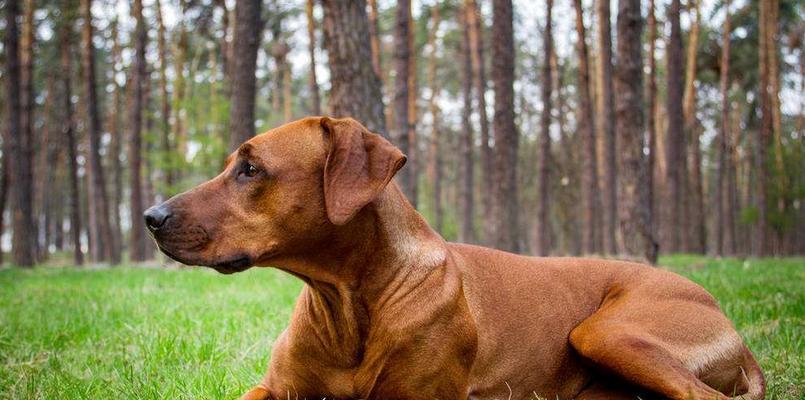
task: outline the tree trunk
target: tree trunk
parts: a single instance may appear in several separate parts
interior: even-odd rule
[[[770,91],[770,72],[769,63],[771,42],[769,44],[770,16],[773,0],[771,1],[761,1],[759,5],[759,74],[761,117],[760,129],[756,130],[755,141],[754,169],[756,176],[756,206],[758,210],[758,219],[753,241],[753,254],[760,256],[765,256],[769,254],[768,230],[767,201],[767,186],[770,176],[767,160],[767,147],[773,132],[773,106]]]
[[[441,21],[438,6],[431,7],[431,30],[429,36],[429,47],[431,50],[428,61],[427,83],[432,92],[428,102],[432,123],[429,154],[430,158],[428,164],[428,176],[431,182],[432,192],[432,204],[434,220],[434,226],[437,232],[442,233],[444,226],[442,194],[442,181],[443,175],[442,166],[443,162],[440,130],[441,128],[439,122],[441,118],[437,100],[437,95],[439,91],[436,74],[437,72],[437,62],[436,35]]]
[[[616,129],[618,133],[620,182],[618,201],[621,233],[623,237],[623,252],[628,255],[641,256],[653,264],[657,259],[657,245],[653,237],[649,193],[649,176],[651,172],[646,165],[646,159],[643,153],[644,144],[643,131],[643,99],[642,74],[643,68],[641,50],[642,20],[640,9],[640,0],[619,0],[618,9],[617,32],[618,36],[617,49],[618,67],[616,73],[615,89],[618,93],[617,102]]]
[[[550,202],[551,194],[551,170],[553,163],[551,152],[551,143],[550,132],[552,105],[551,99],[552,83],[551,57],[553,52],[552,21],[552,12],[553,0],[547,0],[546,5],[547,14],[545,30],[543,36],[543,50],[544,58],[542,76],[541,94],[543,107],[540,120],[540,131],[538,156],[538,182],[537,237],[535,243],[535,253],[539,256],[546,256],[550,254],[552,245],[551,240]]]
[[[407,134],[408,148],[406,168],[407,170],[408,187],[410,188],[410,202],[415,209],[418,205],[418,196],[419,158],[417,139],[417,132],[416,128],[418,119],[417,114],[418,84],[418,80],[416,64],[415,37],[413,26],[413,20],[409,12],[409,21],[411,21],[411,26],[408,32],[409,63],[408,72],[408,122]]]
[[[480,134],[481,176],[485,190],[481,191],[483,208],[484,240],[485,244],[492,244],[494,235],[493,191],[494,183],[494,163],[492,151],[490,145],[489,122],[485,97],[487,87],[483,52],[484,48],[483,41],[483,32],[480,12],[476,0],[465,0],[465,9],[467,14],[473,74],[473,84],[475,89],[476,107],[479,116],[480,126]]]
[[[410,58],[412,57],[410,45],[411,13],[411,5],[409,0],[402,0],[397,3],[394,37],[394,60],[395,70],[394,93],[394,142],[405,155],[409,156],[408,166],[397,173],[397,180],[409,201],[413,203],[415,198],[411,184],[411,176],[412,172],[410,155],[412,151],[408,137],[409,123],[409,98],[412,94],[410,90],[410,82],[409,75],[414,71],[410,70]]]
[[[77,139],[74,127],[74,117],[72,99],[71,76],[73,54],[72,53],[72,37],[73,19],[68,17],[69,13],[65,13],[62,17],[61,26],[59,27],[60,77],[62,88],[62,105],[61,110],[63,114],[62,130],[66,140],[69,183],[69,189],[68,200],[70,212],[70,235],[73,242],[73,260],[76,265],[83,265],[83,254],[81,246],[81,217],[79,188]]]
[[[137,262],[146,260],[145,227],[141,217],[144,210],[143,204],[142,181],[142,133],[144,90],[144,83],[146,71],[145,53],[147,36],[145,23],[142,13],[142,0],[133,0],[133,14],[136,20],[136,26],[134,34],[134,41],[135,51],[131,73],[132,101],[129,125],[130,132],[129,137],[128,160],[130,168],[129,178],[130,194],[130,211],[132,225],[130,235],[130,260]]]
[[[728,167],[727,163],[730,144],[730,113],[729,90],[729,68],[731,23],[730,18],[730,0],[726,0],[724,5],[725,15],[723,26],[720,78],[721,104],[721,134],[719,139],[717,177],[715,196],[716,215],[715,234],[716,255],[721,256],[725,255],[725,243],[731,240],[731,230],[727,226],[733,224],[728,214],[731,207],[725,204],[725,195],[727,184]]]
[[[683,58],[680,22],[680,0],[672,0],[668,16],[671,26],[670,39],[668,45],[667,88],[667,104],[666,109],[668,117],[667,152],[667,180],[669,189],[670,217],[666,224],[668,230],[669,246],[668,251],[673,252],[682,251],[683,234],[689,230],[685,229],[687,225],[685,185],[687,173],[686,148],[686,138],[683,128],[682,91],[682,83],[681,79]]]
[[[578,115],[578,130],[582,136],[583,160],[581,185],[582,221],[582,252],[586,254],[596,253],[601,250],[599,229],[600,225],[596,223],[600,212],[600,195],[597,182],[598,173],[596,145],[593,114],[590,89],[590,82],[588,50],[586,42],[586,31],[583,20],[583,12],[581,0],[573,0],[576,13],[576,25],[577,35],[576,48],[579,60],[577,89],[579,93],[580,108]]]
[[[494,38],[492,72],[495,95],[494,133],[495,137],[495,187],[496,247],[506,251],[516,252],[520,251],[519,228],[519,207],[517,181],[517,160],[519,139],[514,120],[514,93],[513,89],[515,58],[514,50],[512,0],[493,0],[493,24],[492,33]]]
[[[321,104],[319,92],[319,87],[316,74],[316,63],[315,54],[316,46],[315,27],[316,23],[313,12],[315,0],[306,0],[306,6],[307,28],[308,33],[310,66],[309,88],[312,106],[311,111],[313,115],[321,115]]]
[[[101,142],[101,123],[96,86],[92,19],[91,8],[92,0],[81,0],[81,8],[84,21],[82,59],[86,96],[86,111],[88,140],[89,144],[87,173],[89,177],[89,189],[88,194],[90,219],[95,221],[95,226],[90,226],[90,233],[93,237],[92,255],[93,261],[111,261],[114,265],[120,261],[112,258],[110,239],[112,235],[109,218],[109,206],[100,152]]]
[[[161,141],[162,163],[164,183],[167,187],[166,193],[172,195],[174,182],[173,160],[176,156],[171,141],[171,128],[170,124],[171,110],[170,96],[168,89],[167,69],[168,65],[167,58],[167,39],[166,30],[162,15],[161,0],[155,0],[157,23],[158,27],[157,34],[157,41],[159,64],[160,96],[161,100],[160,108],[161,120]],[[224,64],[226,64],[226,47],[221,49],[224,56]],[[225,3],[221,6],[226,10]],[[223,32],[226,33],[225,27]]]
[[[55,76],[51,75],[47,77],[47,93],[45,101],[43,116],[44,122],[42,133],[40,156],[40,162],[41,174],[43,178],[37,191],[40,197],[38,201],[39,207],[38,213],[42,216],[42,223],[39,228],[42,240],[39,246],[37,259],[41,262],[47,260],[54,236],[52,226],[56,211],[58,207],[56,203],[60,193],[60,186],[57,182],[57,175],[61,170],[60,163],[62,144],[58,136],[54,134],[53,104],[56,99]]]
[[[771,109],[773,150],[775,163],[774,182],[777,194],[775,207],[778,215],[786,215],[785,211],[787,207],[786,200],[786,195],[789,191],[789,179],[785,168],[783,150],[780,94],[781,88],[779,60],[780,56],[778,48],[780,23],[779,18],[780,5],[778,0],[769,0],[768,22],[766,31],[767,37],[769,97]],[[777,254],[781,253],[780,245],[782,232],[776,231],[778,240],[777,246],[773,249],[769,246],[769,253],[773,252]],[[767,234],[772,234],[770,229]]]
[[[469,32],[468,10],[464,10],[463,15],[459,13],[462,38],[460,51],[461,69],[461,83],[463,104],[461,117],[460,158],[460,165],[459,170],[460,176],[459,215],[459,229],[458,242],[471,243],[475,242],[474,227],[474,157],[473,153],[474,141],[473,128],[470,121],[472,110],[472,65]],[[434,31],[431,36],[436,36]]]
[[[0,171],[0,237],[3,236],[5,224],[5,213],[9,192],[9,165],[10,167],[9,158],[9,146],[8,141],[5,137],[4,140],[2,162],[2,171]],[[4,256],[1,246],[0,248],[0,265],[2,265],[4,261]]]
[[[4,49],[6,61],[5,81],[6,85],[6,100],[7,134],[10,174],[10,186],[13,197],[10,206],[12,218],[12,251],[14,264],[25,267],[33,266],[35,262],[33,218],[32,200],[33,192],[31,151],[32,129],[31,113],[33,105],[32,82],[32,54],[33,28],[24,26],[32,22],[32,2],[28,0],[25,4],[25,16],[21,42],[16,18],[20,15],[19,2],[6,2],[6,26],[4,42]]]
[[[113,80],[112,108],[109,117],[109,129],[111,136],[108,155],[113,176],[112,200],[110,205],[111,209],[112,249],[113,259],[119,260],[121,256],[123,243],[120,208],[123,202],[123,170],[120,157],[124,135],[119,123],[122,113],[120,94],[123,89]],[[117,19],[112,24],[112,33],[113,47],[112,51],[114,76],[119,72],[117,66],[122,64],[122,52],[119,44]]]
[[[244,142],[253,136],[255,132],[254,120],[256,85],[255,75],[257,54],[262,34],[261,11],[262,0],[237,0],[235,8],[236,16],[235,32],[233,40],[233,54],[237,55],[233,60],[231,83],[232,87],[230,121],[230,140],[229,147],[230,151],[234,151]]]
[[[689,213],[690,217],[688,225],[689,231],[685,232],[684,249],[687,251],[701,254],[705,252],[706,244],[705,228],[706,222],[703,197],[701,165],[700,130],[695,111],[696,99],[696,89],[695,85],[696,77],[697,52],[700,27],[700,6],[697,0],[692,0],[691,6],[693,14],[693,20],[689,36],[687,51],[685,77],[685,86],[683,98],[683,109],[685,132],[690,141],[687,151],[689,152],[688,167],[691,176],[686,181],[688,188]]]
[[[173,157],[171,161],[182,161],[187,149],[187,117],[186,112],[181,112],[185,107],[186,84],[185,67],[189,44],[188,32],[186,26],[186,18],[187,0],[179,0],[179,12],[175,35],[176,38],[173,63],[174,69],[173,88],[173,102],[172,111],[175,115],[173,119],[173,125],[172,129],[174,136],[173,150],[177,153],[177,157]],[[183,163],[180,162],[173,165],[176,175],[174,179],[179,180],[181,176],[181,167]],[[232,69],[235,62],[233,57],[226,66],[229,68],[228,75],[231,84]],[[229,46],[232,52],[234,46]]]
[[[648,193],[649,220],[651,224],[652,237],[658,242],[658,217],[655,194],[657,184],[654,180],[656,159],[658,153],[657,130],[656,118],[657,112],[657,93],[656,42],[657,32],[655,10],[655,0],[650,0],[648,14],[649,75],[648,94],[648,118],[647,128],[649,152],[647,159],[648,181],[647,183]]]
[[[375,73],[379,78],[381,75],[381,52],[379,39],[378,16],[377,0],[369,0],[369,16],[368,14],[369,22],[369,29],[372,65]]]
[[[385,125],[384,110],[379,77],[374,71],[371,60],[371,46],[369,38],[369,24],[366,12],[366,4],[364,0],[350,1],[324,0],[324,44],[328,52],[331,83],[331,90],[329,100],[332,115],[336,117],[350,116],[360,121],[371,131],[389,137]]]
[[[599,56],[598,63],[599,79],[601,91],[601,121],[603,140],[604,177],[602,198],[604,211],[603,215],[603,252],[614,255],[617,251],[617,231],[616,227],[618,223],[616,194],[617,188],[616,140],[615,126],[617,116],[613,110],[612,48],[610,6],[610,0],[597,0],[596,4],[599,26],[597,33]]]

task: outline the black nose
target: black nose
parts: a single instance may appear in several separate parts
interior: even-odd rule
[[[153,206],[148,209],[144,212],[144,216],[145,222],[149,230],[155,231],[162,227],[165,223],[172,215],[168,206],[161,204],[162,205]]]

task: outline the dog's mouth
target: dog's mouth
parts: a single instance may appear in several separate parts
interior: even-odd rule
[[[244,271],[252,266],[252,262],[250,257],[246,256],[241,256],[231,260],[210,265],[210,267],[214,269],[220,273],[226,274],[230,274]]]
[[[213,269],[220,273],[227,274],[231,274],[244,271],[250,268],[253,264],[252,259],[246,255],[241,255],[221,262],[213,263],[204,260],[196,259],[192,259],[180,256],[160,245],[159,248],[162,252],[170,258],[178,262],[186,265],[205,266]]]

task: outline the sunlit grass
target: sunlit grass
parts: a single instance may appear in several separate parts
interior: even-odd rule
[[[46,268],[31,270],[8,268],[0,270],[0,399],[232,399],[259,380],[267,364],[273,340],[286,325],[301,282],[279,271],[255,268],[244,273],[226,276],[208,270],[195,268],[172,269],[127,267],[102,269]],[[805,259],[759,260],[716,260],[693,256],[664,257],[660,262],[702,284],[717,297],[753,350],[766,371],[771,399],[802,399],[805,368],[803,335],[805,328]]]

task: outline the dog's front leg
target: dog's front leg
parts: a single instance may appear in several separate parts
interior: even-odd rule
[[[271,396],[268,390],[262,384],[256,386],[240,397],[240,400],[270,400]]]

